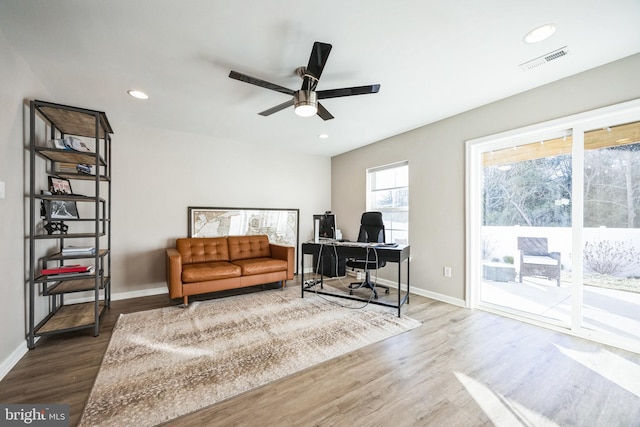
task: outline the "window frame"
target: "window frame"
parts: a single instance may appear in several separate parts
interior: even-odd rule
[[[582,323],[583,295],[583,275],[584,163],[585,148],[601,148],[608,145],[596,145],[590,146],[588,133],[595,130],[605,130],[622,125],[640,121],[640,99],[618,104],[552,120],[484,137],[466,141],[465,169],[466,173],[465,199],[466,203],[466,223],[465,244],[466,248],[465,275],[465,307],[489,311],[572,335],[636,352],[639,351],[639,341],[584,327]],[[570,129],[573,140],[572,153],[572,214],[571,240],[572,244],[571,269],[572,273],[571,320],[569,324],[562,325],[542,319],[538,316],[527,315],[514,311],[499,309],[483,304],[481,300],[479,279],[482,275],[481,255],[482,251],[481,194],[483,158],[484,154],[512,149],[516,146],[530,142],[545,140],[549,134],[552,138]],[[529,157],[534,158],[534,154],[530,152]]]
[[[409,244],[409,161],[406,160],[380,166],[373,167],[366,170],[366,203],[368,211],[377,211],[382,212],[383,218],[385,225],[385,235],[387,243],[398,243],[395,236],[399,233],[406,235],[406,242],[400,242],[404,244]],[[407,203],[406,207],[392,206],[388,208],[384,208],[374,207],[375,193],[382,191],[394,191],[406,189],[407,197]],[[398,185],[390,187],[379,188],[375,187],[375,178],[377,173],[393,169],[406,168],[406,185]],[[390,216],[398,212],[405,212],[407,218],[406,229],[398,228],[393,226],[394,222]]]

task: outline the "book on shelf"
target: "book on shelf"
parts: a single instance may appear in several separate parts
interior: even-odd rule
[[[63,255],[95,255],[96,251],[94,246],[70,246],[62,248],[61,253]]]
[[[65,150],[85,152],[91,152],[90,148],[80,139],[72,136],[68,136],[64,138],[60,138],[52,139],[48,140],[46,145],[50,148],[55,148],[61,150]]]
[[[41,272],[42,275],[53,276],[59,276],[63,275],[74,274],[74,275],[79,273],[83,274],[94,273],[94,266],[86,266],[77,264],[79,265],[68,265],[57,267],[42,269]]]
[[[92,172],[91,166],[84,164],[77,164],[76,167],[77,172],[80,173],[89,175],[93,173]]]
[[[76,171],[76,164],[74,163],[69,163],[59,162],[61,163],[56,163],[54,167],[54,172],[65,173],[75,173]]]
[[[72,136],[68,136],[64,138],[64,145],[69,149],[74,151],[91,152],[91,151],[83,141],[78,138]]]
[[[56,166],[54,168],[54,172],[59,173],[78,173],[82,174],[91,175],[92,173],[92,169],[91,165],[84,164],[68,163],[60,162],[62,163],[56,163]]]

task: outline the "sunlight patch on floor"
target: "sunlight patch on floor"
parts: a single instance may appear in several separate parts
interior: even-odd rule
[[[602,376],[637,396],[640,397],[640,365],[634,363],[609,351],[602,349],[595,351],[580,351],[563,347],[555,344],[559,351],[563,354]]]
[[[454,372],[459,382],[464,386],[471,396],[489,418],[494,425],[499,427],[503,426],[507,427],[520,426],[540,426],[559,427],[557,424],[541,415],[517,403],[512,401],[499,393],[493,391],[485,385],[462,373],[458,372]]]
[[[151,349],[153,352],[174,354],[172,355],[189,359],[205,356],[209,356],[213,353],[208,350],[200,349],[193,346],[184,346],[157,342],[149,340],[136,334],[128,341],[136,345]]]

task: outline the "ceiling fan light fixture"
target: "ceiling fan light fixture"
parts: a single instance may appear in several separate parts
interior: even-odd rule
[[[297,115],[303,117],[311,117],[317,113],[317,95],[314,91],[304,90],[299,90],[294,93],[294,110]]]

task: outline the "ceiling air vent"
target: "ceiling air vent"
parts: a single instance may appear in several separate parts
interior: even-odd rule
[[[520,64],[520,68],[524,70],[529,70],[549,62],[567,55],[569,52],[566,46],[559,49],[555,50],[537,58],[524,63]]]

